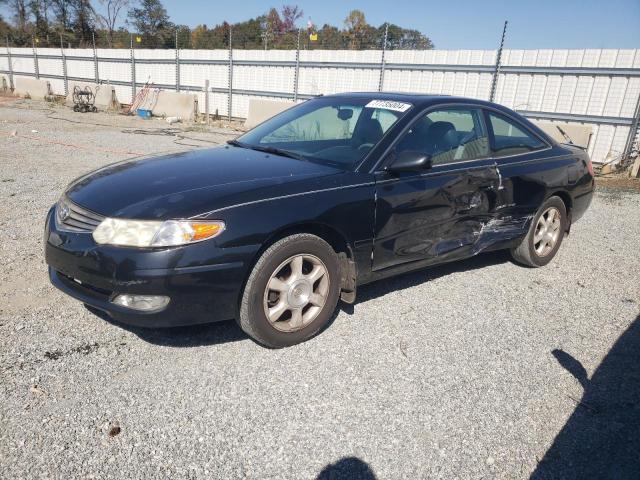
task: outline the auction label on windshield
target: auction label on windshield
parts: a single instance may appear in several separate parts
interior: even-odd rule
[[[396,111],[403,112],[407,110],[412,107],[412,104],[403,102],[384,100],[371,100],[364,108],[378,108]]]

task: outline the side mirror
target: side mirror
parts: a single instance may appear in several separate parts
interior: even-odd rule
[[[432,164],[432,160],[431,156],[422,152],[414,151],[404,151],[396,155],[396,157],[392,164],[388,168],[388,170],[393,172],[414,171],[422,171],[431,168]]]

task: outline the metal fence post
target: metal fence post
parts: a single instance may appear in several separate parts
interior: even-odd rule
[[[205,95],[205,109],[206,121],[207,125],[210,125],[210,106],[209,95],[210,83],[209,79],[205,79],[204,93]]]
[[[136,95],[136,77],[135,60],[133,42],[133,34],[131,34],[130,39],[130,46],[131,68],[131,102],[133,106]]]
[[[233,85],[233,59],[232,36],[232,27],[230,24],[229,29],[229,48],[228,87],[228,121],[230,122],[232,118],[232,107]]]
[[[96,85],[100,83],[99,76],[99,72],[98,59],[94,33],[92,33],[93,48],[94,64],[94,73]]]
[[[500,46],[497,54],[495,68],[491,88],[489,101],[494,101],[495,94],[497,86],[498,77],[500,72],[502,51],[503,49],[506,32],[508,21],[505,20],[502,34]]]
[[[8,34],[6,40],[7,48],[7,52],[9,67],[9,75],[10,89],[13,94],[14,88],[14,82],[13,69],[11,53]]]
[[[640,132],[639,130],[640,126],[640,97],[639,95],[634,113],[634,119],[629,131],[623,155],[623,161],[629,158],[633,150],[633,145],[636,138]]]
[[[69,96],[68,85],[68,81],[67,66],[66,57],[64,51],[63,41],[62,34],[60,34],[60,40],[61,56],[63,73],[64,81],[64,90],[65,96]]]
[[[380,72],[378,90],[380,93],[383,89],[385,69],[385,57],[387,44],[388,34],[388,23],[385,23],[385,30],[383,44],[382,49]]]
[[[175,37],[175,79],[176,91],[180,91],[180,65],[179,56],[178,35],[178,31],[176,28]]]
[[[298,96],[299,72],[300,56],[300,42],[301,30],[299,27],[297,34],[297,42],[295,62],[294,83],[294,87],[293,98],[294,102],[297,102]]]
[[[32,39],[32,48],[33,52],[34,68],[36,79],[39,79],[39,65],[37,51],[35,44],[35,41],[33,36]]]

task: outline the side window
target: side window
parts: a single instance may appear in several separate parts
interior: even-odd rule
[[[452,163],[474,159],[483,158],[488,155],[488,137],[483,127],[481,110],[475,109],[454,108],[432,111],[417,121],[395,148],[397,153],[409,150],[418,151],[431,155],[433,165]]]
[[[544,148],[546,145],[528,132],[514,121],[493,113],[488,113],[489,120],[493,131],[493,148],[496,157],[500,157],[524,153]]]

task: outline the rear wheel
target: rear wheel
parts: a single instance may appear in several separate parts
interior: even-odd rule
[[[240,307],[239,324],[244,331],[261,344],[274,348],[279,348],[296,344],[312,337],[329,322],[336,308],[340,287],[340,269],[337,255],[330,245],[319,237],[309,234],[297,234],[282,239],[275,243],[262,254],[251,273],[245,287]]]
[[[540,267],[549,263],[556,254],[562,242],[567,226],[567,216],[565,204],[559,197],[553,196],[546,200],[540,208],[532,221],[528,232],[519,245],[511,249],[512,257],[518,262],[531,267]]]

